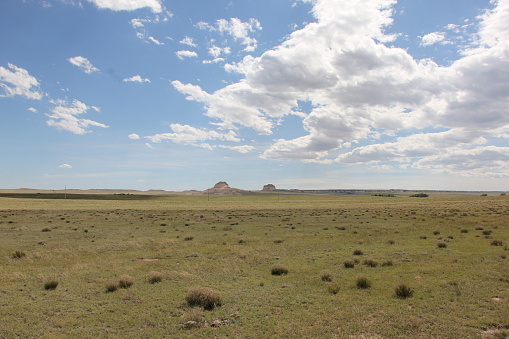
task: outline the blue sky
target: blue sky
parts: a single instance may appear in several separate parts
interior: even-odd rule
[[[467,0],[218,0],[214,1],[118,0],[4,0],[0,2],[0,106],[0,188],[104,188],[185,190],[205,189],[222,180],[242,189],[259,189],[269,182],[280,188],[390,188],[472,190],[509,190],[509,1]]]

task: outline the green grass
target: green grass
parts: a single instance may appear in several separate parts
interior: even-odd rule
[[[1,316],[0,338],[139,337],[175,338],[237,337],[370,338],[480,338],[486,332],[505,331],[509,325],[509,265],[507,244],[509,237],[509,198],[499,196],[431,197],[427,198],[313,195],[247,196],[170,196],[143,198],[62,199],[0,197],[0,256],[3,262],[0,272]],[[213,289],[221,298],[221,306],[205,312],[189,306],[186,297],[189,289],[197,286]],[[402,280],[414,295],[409,299],[397,298],[395,288]],[[284,263],[290,274],[276,276],[271,274],[271,267]],[[357,289],[356,278],[365,276],[371,283],[370,289]],[[128,275],[134,283],[128,288],[118,288],[119,278]],[[445,248],[438,248],[437,241],[448,235],[454,235]],[[41,287],[50,280],[58,281],[58,288],[49,291]],[[149,280],[154,271],[162,279],[155,284]],[[344,263],[359,259],[353,268],[345,268]],[[362,264],[365,260],[379,263],[375,268]],[[117,289],[112,293],[105,293],[110,284]],[[15,259],[16,250],[27,255]],[[352,254],[362,248],[363,257]],[[503,245],[492,246],[494,240]],[[47,227],[52,232],[40,232]]]

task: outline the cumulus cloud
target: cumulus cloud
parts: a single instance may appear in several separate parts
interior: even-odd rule
[[[31,112],[36,113],[38,112],[38,110],[32,107],[28,108],[27,110]]]
[[[282,44],[258,57],[246,56],[241,62],[225,65],[225,71],[238,73],[243,79],[211,93],[194,84],[185,84],[177,80],[172,82],[175,89],[185,95],[186,99],[203,103],[207,116],[213,119],[212,123],[224,129],[252,128],[260,134],[272,134],[275,126],[297,112],[302,116],[303,135],[293,139],[277,139],[260,155],[266,160],[291,160],[329,164],[354,164],[367,163],[383,167],[394,162],[403,166],[472,174],[485,172],[491,175],[509,175],[505,150],[490,143],[507,141],[509,126],[509,91],[509,1],[493,1],[493,8],[482,15],[475,42],[463,51],[463,56],[448,66],[440,66],[431,60],[417,60],[404,49],[394,47],[390,44],[397,36],[384,33],[391,24],[393,0],[346,1],[314,0],[312,13],[317,20],[292,33]],[[199,23],[202,29],[215,30],[234,35],[232,21],[219,21],[214,25]],[[471,161],[468,169],[462,169],[461,161],[470,155],[485,160],[491,155],[497,166],[480,161]],[[445,37],[436,32],[421,41],[426,44],[445,42]],[[303,103],[309,108],[303,112],[300,107]],[[447,163],[447,159],[453,159],[454,165]]]
[[[187,45],[191,47],[195,47],[199,46],[195,43],[193,38],[187,36],[179,42],[182,44],[183,44]]]
[[[147,38],[149,39],[148,40],[154,43],[155,44],[160,45],[164,45],[164,43],[159,41],[160,40],[155,39],[155,38],[151,36]]]
[[[445,33],[441,32],[434,32],[427,34],[421,38],[421,46],[429,46],[434,45],[434,44],[443,42],[447,38],[446,37]]]
[[[162,12],[163,8],[160,0],[87,0],[94,4],[101,9],[108,9],[116,11],[121,11],[123,10],[127,11],[131,11],[143,8],[150,8],[151,12],[158,13]]]
[[[170,128],[174,133],[164,133],[145,137],[154,143],[157,143],[168,140],[178,144],[189,145],[202,145],[198,142],[204,141],[217,140],[239,142],[240,140],[234,131],[230,131],[227,133],[220,133],[216,131],[195,128],[188,125],[175,124],[171,124]]]
[[[141,83],[146,82],[150,83],[151,82],[150,79],[146,78],[142,78],[140,75],[135,75],[129,78],[125,78],[121,81],[126,82],[137,82]]]
[[[59,168],[67,169],[71,169],[72,167],[71,165],[67,164],[63,164],[59,165]]]
[[[139,140],[140,138],[141,137],[137,134],[133,133],[133,134],[128,135],[128,138],[132,140]]]
[[[55,127],[60,130],[64,130],[75,134],[82,135],[90,132],[89,128],[93,126],[103,128],[107,128],[108,126],[104,124],[87,119],[78,117],[86,113],[91,109],[98,112],[98,108],[93,106],[91,107],[77,100],[70,102],[63,100],[57,100],[52,103],[56,106],[51,110],[51,114],[46,114],[47,117],[50,118],[47,122],[48,127],[49,126]]]
[[[18,95],[30,99],[38,100],[42,99],[43,95],[38,89],[40,84],[37,79],[29,74],[27,70],[16,66],[14,64],[8,63],[8,69],[0,66],[0,88],[4,93],[0,92],[0,97],[13,97]]]
[[[254,51],[257,47],[257,40],[249,35],[259,30],[263,30],[259,21],[253,18],[246,22],[242,22],[239,18],[230,18],[229,20],[225,19],[219,19],[213,25],[205,22],[198,22],[197,27],[201,29],[219,33],[231,37],[236,41],[238,41],[245,46],[244,51]]]
[[[182,60],[186,58],[190,58],[197,57],[198,55],[196,52],[187,50],[180,50],[182,51],[177,51],[176,54],[179,59]]]
[[[74,57],[68,58],[68,61],[75,66],[76,66],[82,69],[86,74],[90,74],[94,72],[98,72],[100,70],[99,69],[92,65],[92,63],[86,58],[81,56],[78,56]]]

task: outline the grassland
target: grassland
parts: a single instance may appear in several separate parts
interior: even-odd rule
[[[433,197],[429,198],[268,194],[253,196],[106,196],[69,197],[65,200],[48,197],[16,196],[0,198],[0,299],[0,338],[206,338],[506,338],[509,331],[509,197]],[[186,294],[191,287],[211,288],[221,297],[221,305],[208,311],[186,305]],[[396,298],[395,287],[402,283],[414,292],[409,298]],[[110,292],[106,288],[122,277],[133,284]],[[270,270],[276,263],[288,269],[288,274],[273,275]],[[370,288],[357,288],[358,278],[367,278]],[[355,264],[353,268],[345,268],[345,261]],[[444,241],[446,246],[439,248],[438,240]]]

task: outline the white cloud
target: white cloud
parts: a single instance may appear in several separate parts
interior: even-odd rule
[[[188,58],[197,57],[198,55],[196,52],[187,50],[182,50],[177,52],[176,53],[177,57],[181,60],[185,59],[183,58]]]
[[[220,145],[217,147],[221,148],[228,149],[244,154],[248,153],[256,149],[255,147],[248,145],[232,146]]]
[[[45,114],[49,119],[46,125],[55,127],[60,130],[68,131],[74,134],[82,135],[90,132],[89,127],[93,126],[97,127],[106,128],[109,126],[87,119],[79,118],[77,117],[88,112],[88,110],[93,109],[98,112],[98,108],[91,107],[77,100],[74,100],[70,103],[65,100],[57,100],[53,102],[55,105],[50,114]]]
[[[406,50],[385,45],[396,37],[384,33],[386,27],[392,23],[392,8],[394,0],[347,1],[313,0],[313,11],[316,21],[293,33],[279,46],[256,57],[246,56],[240,63],[225,65],[225,70],[238,73],[243,79],[211,93],[206,92],[196,85],[172,81],[174,88],[185,95],[187,99],[203,103],[208,117],[214,119],[213,124],[225,129],[252,128],[260,134],[272,134],[275,126],[286,116],[297,112],[302,101],[312,108],[301,117],[304,135],[290,140],[278,139],[261,154],[264,159],[327,163],[367,163],[383,166],[390,161],[422,168],[429,166],[437,169],[443,163],[443,168],[464,173],[479,173],[485,170],[493,175],[505,171],[501,165],[495,170],[486,162],[472,162],[473,169],[462,171],[459,160],[470,155],[487,157],[491,155],[499,162],[506,158],[498,157],[503,149],[490,149],[492,143],[508,137],[509,77],[509,1],[495,1],[493,10],[487,11],[482,17],[476,46],[465,51],[465,55],[449,66],[440,66],[430,60],[416,60]],[[233,34],[232,22],[222,19],[215,25],[200,22],[199,28]],[[431,43],[446,42],[436,31],[434,36],[430,35],[422,42]],[[456,168],[441,161],[454,154],[458,154]]]
[[[71,165],[67,164],[63,164],[59,165],[59,168],[67,169],[71,169],[72,167]]]
[[[87,58],[80,56],[75,56],[77,57],[68,58],[68,61],[72,64],[82,69],[85,73],[90,74],[94,72],[98,72],[100,70],[99,69],[92,65],[92,64]]]
[[[173,133],[164,133],[145,137],[154,143],[159,143],[166,140],[171,141],[177,144],[188,145],[192,145],[209,149],[213,148],[209,144],[199,143],[203,141],[219,140],[224,141],[239,142],[240,140],[234,131],[230,131],[226,133],[222,133],[215,131],[195,128],[188,125],[172,124],[169,126]]]
[[[153,37],[150,36],[148,39],[150,41],[158,45],[163,45],[165,44],[161,42]]]
[[[183,44],[187,45],[191,47],[195,47],[199,46],[195,43],[194,44],[194,39],[190,37],[187,36],[179,42],[182,44]]]
[[[421,38],[421,46],[429,46],[433,45],[437,43],[442,43],[446,40],[446,36],[444,32],[433,32],[428,34],[427,34]]]
[[[163,8],[160,0],[87,0],[93,3],[99,8],[104,9],[108,9],[116,11],[126,10],[127,11],[131,11],[143,8],[150,8],[152,12],[157,13],[162,12]]]
[[[140,139],[140,136],[137,134],[133,133],[133,134],[128,135],[128,138],[132,140],[136,140]]]
[[[139,75],[135,75],[129,78],[124,78],[123,81],[126,82],[137,82],[141,83],[146,82],[150,83],[151,82],[150,79],[146,78],[143,78]]]
[[[38,110],[32,107],[31,107],[26,110],[30,111],[34,113],[37,113],[38,111]]]
[[[42,93],[38,91],[39,83],[37,79],[29,74],[27,70],[16,66],[8,62],[8,69],[0,66],[0,88],[4,91],[0,93],[0,97],[12,97],[18,95],[30,99],[38,100],[42,99],[43,95]]]
[[[245,51],[254,51],[257,46],[257,41],[255,38],[248,36],[252,33],[263,29],[259,21],[251,17],[248,22],[243,22],[237,18],[230,18],[229,20],[225,19],[220,19],[215,22],[215,24],[211,24],[204,22],[198,22],[197,27],[204,30],[215,31],[221,34],[225,35],[232,37],[236,41],[240,41],[241,44],[245,45]]]
[[[202,63],[205,64],[213,64],[221,62],[223,62],[226,60],[223,58],[214,58],[216,59],[208,60],[203,60]]]
[[[222,54],[230,54],[231,52],[231,51],[230,47],[226,47],[222,48],[217,46],[213,46],[208,49],[208,53],[215,58],[217,58]]]

